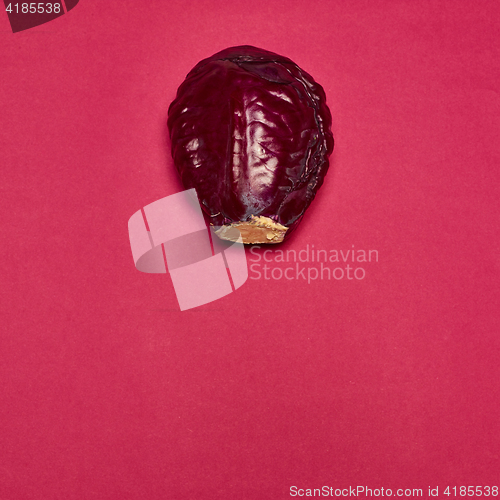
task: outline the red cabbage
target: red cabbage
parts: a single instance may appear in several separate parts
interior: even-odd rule
[[[279,243],[295,229],[321,186],[329,166],[328,157],[333,150],[334,141],[331,131],[331,118],[323,88],[288,58],[252,46],[241,46],[226,49],[200,62],[190,71],[169,108],[168,122],[174,162],[186,189],[195,188],[203,209],[211,224],[219,227],[217,234],[224,239],[233,239],[236,233],[230,229],[237,226],[245,243]]]

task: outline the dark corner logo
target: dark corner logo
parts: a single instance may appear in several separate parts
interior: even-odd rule
[[[79,0],[54,0],[51,2],[35,2],[31,3],[13,2],[8,0],[4,0],[5,7],[13,33],[29,29],[53,20],[63,15],[71,10],[78,4]]]

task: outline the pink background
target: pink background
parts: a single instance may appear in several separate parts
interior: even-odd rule
[[[2,263],[0,359],[0,499],[289,499],[291,487],[419,488],[500,484],[499,254],[500,144],[498,2],[259,0],[229,4],[207,0],[151,2],[82,0],[73,11],[41,27],[12,34],[6,14],[0,14],[0,133],[2,239],[0,249]],[[365,280],[318,281],[251,280],[230,296],[193,310],[180,312],[169,276],[141,274],[133,266],[126,221],[141,207],[182,189],[170,159],[165,129],[167,109],[185,75],[200,60],[228,46],[252,44],[290,57],[324,85],[334,120],[335,149],[326,182],[287,248],[377,249],[380,262],[367,264]]]

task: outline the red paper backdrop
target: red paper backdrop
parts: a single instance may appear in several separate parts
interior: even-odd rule
[[[500,120],[498,27],[500,12],[497,2],[259,0],[229,4],[207,0],[158,2],[81,0],[74,10],[44,25],[13,35],[6,14],[0,14],[1,63],[0,126],[2,237],[0,252],[2,263],[0,361],[0,499],[289,499],[291,486],[306,488],[363,486],[390,489],[440,487],[467,485],[500,484],[499,253]],[[127,233],[127,219],[143,206],[182,188],[173,169],[165,127],[167,108],[184,76],[197,62],[227,46],[252,44],[290,57],[324,85],[334,120],[335,147],[330,174],[287,249],[377,249],[379,262],[366,263],[364,280],[250,280],[240,289],[221,300],[180,313],[169,276],[143,274],[134,269]]]

